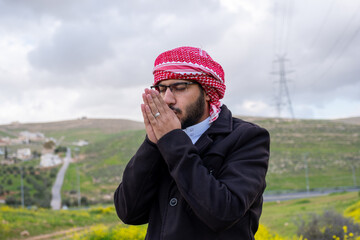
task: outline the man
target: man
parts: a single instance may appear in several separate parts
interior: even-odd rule
[[[262,206],[262,195],[265,188],[265,177],[268,165],[269,151],[269,135],[267,131],[253,124],[233,118],[227,107],[219,102],[225,93],[224,73],[222,67],[209,56],[204,50],[191,47],[181,47],[160,54],[156,60],[154,70],[154,86],[145,90],[141,107],[147,136],[145,140],[124,170],[123,180],[115,192],[114,199],[116,210],[119,217],[126,224],[148,224],[146,239],[153,240],[165,239],[174,240],[202,239],[206,240],[217,239],[229,240],[234,239],[253,239],[258,227]]]

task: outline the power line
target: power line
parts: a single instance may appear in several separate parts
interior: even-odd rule
[[[342,56],[345,51],[346,51],[348,47],[352,42],[358,34],[360,31],[360,24],[357,29],[355,31],[350,37],[346,43],[341,50],[339,54],[329,66],[325,72],[319,77],[320,81],[324,78],[337,62]]]
[[[331,11],[332,11],[334,4],[335,0],[332,0],[332,1],[329,6],[324,17],[322,22],[319,28],[316,32],[316,34],[309,48],[311,51],[315,45],[315,44],[319,38],[321,32],[322,32],[327,21]]]
[[[274,42],[274,55],[281,54],[285,54],[287,50],[289,39],[289,34],[291,26],[292,13],[293,9],[293,0],[286,1],[282,0],[282,1],[281,5],[279,2],[275,2],[274,7]]]
[[[287,3],[285,11],[284,15],[285,13],[287,17],[287,31],[284,37],[284,54],[286,54],[288,47],[289,43],[289,39],[291,27],[292,21],[292,16],[294,1],[292,0],[287,0],[286,3]]]
[[[347,23],[340,34],[338,36],[325,56],[324,60],[317,66],[319,67],[314,67],[314,69],[319,69],[321,65],[323,65],[332,53],[343,40],[345,37],[351,24],[355,20],[357,16],[360,12],[360,4],[358,7],[349,19]],[[329,66],[320,76],[318,79],[323,79],[329,71],[334,65],[337,61],[342,55],[353,40],[359,32],[359,27],[354,33],[348,40],[340,52],[340,53],[335,59]]]

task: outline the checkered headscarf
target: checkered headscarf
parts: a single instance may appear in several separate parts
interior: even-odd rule
[[[194,80],[201,84],[201,85],[210,98],[210,122],[215,121],[219,116],[221,104],[219,100],[223,98],[226,88],[224,78],[224,72],[220,64],[219,64],[212,59],[207,52],[199,48],[189,47],[180,47],[165,52],[161,54],[156,58],[153,71],[154,77],[154,85],[163,80],[173,79]]]

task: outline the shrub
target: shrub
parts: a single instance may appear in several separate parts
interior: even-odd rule
[[[139,226],[129,226],[121,224],[111,228],[101,224],[100,225],[96,225],[90,228],[90,230],[80,235],[76,235],[72,238],[80,240],[86,239],[97,240],[105,240],[103,239],[110,240],[142,240],[145,238],[146,232],[146,227],[145,225]]]
[[[51,169],[50,173],[49,177],[50,175],[50,178],[55,178],[57,175],[57,169],[53,168],[54,169]]]
[[[345,210],[344,214],[346,217],[350,217],[354,219],[355,222],[360,223],[360,201],[358,201],[358,202],[352,205]]]
[[[81,205],[84,206],[89,206],[89,202],[86,196],[82,196],[80,200],[81,201]]]
[[[285,240],[276,234],[269,232],[269,231],[265,226],[260,224],[259,227],[259,228],[255,235],[255,239],[258,240]]]
[[[335,212],[331,211],[326,211],[323,215],[319,215],[313,214],[310,218],[309,222],[306,223],[303,219],[298,228],[297,234],[302,236],[307,239],[314,240],[333,239],[333,236],[337,236],[339,240],[343,240],[345,235],[344,226],[346,226],[348,231],[355,235],[360,235],[360,225],[354,223],[353,219],[347,218]]]
[[[60,146],[58,147],[53,151],[57,154],[58,153],[64,152],[62,153],[65,153],[67,152],[67,147],[63,146]]]
[[[41,153],[39,153],[39,152],[35,150],[32,152],[33,158],[40,158],[41,157]]]
[[[49,193],[36,193],[35,195],[39,194],[38,196],[35,196],[36,198],[36,205],[43,208],[49,208],[50,206],[51,198],[51,194]],[[40,198],[39,196],[40,195],[43,197]]]
[[[77,194],[77,190],[75,190],[73,189],[69,191],[69,194],[73,195]]]
[[[47,149],[53,149],[51,148],[55,147],[56,144],[52,141],[47,141],[49,142],[45,142],[43,145],[44,148]]]
[[[5,199],[5,203],[8,205],[13,206],[20,205],[21,203],[20,199],[17,199],[13,196],[9,196]]]
[[[62,206],[65,206],[70,207],[71,206],[71,202],[69,198],[64,198],[66,199],[62,199]]]
[[[113,213],[115,210],[116,209],[112,206],[108,206],[110,207],[95,207],[90,209],[90,213],[93,214],[113,214]]]
[[[12,179],[8,179],[7,182],[8,185],[12,185],[13,181],[12,183]]]

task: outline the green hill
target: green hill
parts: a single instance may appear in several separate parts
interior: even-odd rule
[[[305,173],[307,168],[308,174],[309,186],[311,189],[318,188],[325,188],[342,187],[360,185],[360,125],[341,121],[315,120],[258,119],[254,121],[269,130],[271,137],[271,154],[268,177],[268,186],[267,191],[290,190],[301,190],[306,189]],[[356,182],[356,175],[359,179]]]
[[[309,189],[322,188],[336,188],[360,185],[360,126],[354,117],[351,121],[344,119],[336,121],[324,120],[299,120],[241,117],[242,119],[252,121],[269,130],[271,137],[271,155],[269,169],[267,178],[268,186],[266,191],[269,193],[281,191],[300,191],[306,189],[305,171],[307,166]],[[66,174],[62,191],[64,204],[77,205],[77,197],[78,181],[77,174],[79,172],[80,188],[84,203],[112,202],[112,196],[115,189],[120,182],[125,165],[144,139],[145,133],[142,123],[131,121],[114,119],[110,120],[102,119],[80,119],[53,123],[0,125],[0,136],[5,135],[11,137],[24,130],[42,132],[48,137],[53,137],[57,139],[63,139],[61,145],[70,146],[73,150],[74,161],[70,166]],[[88,140],[89,145],[79,148],[70,144],[80,139]],[[12,187],[12,191],[16,192],[16,188]],[[2,186],[7,189],[6,184]]]

